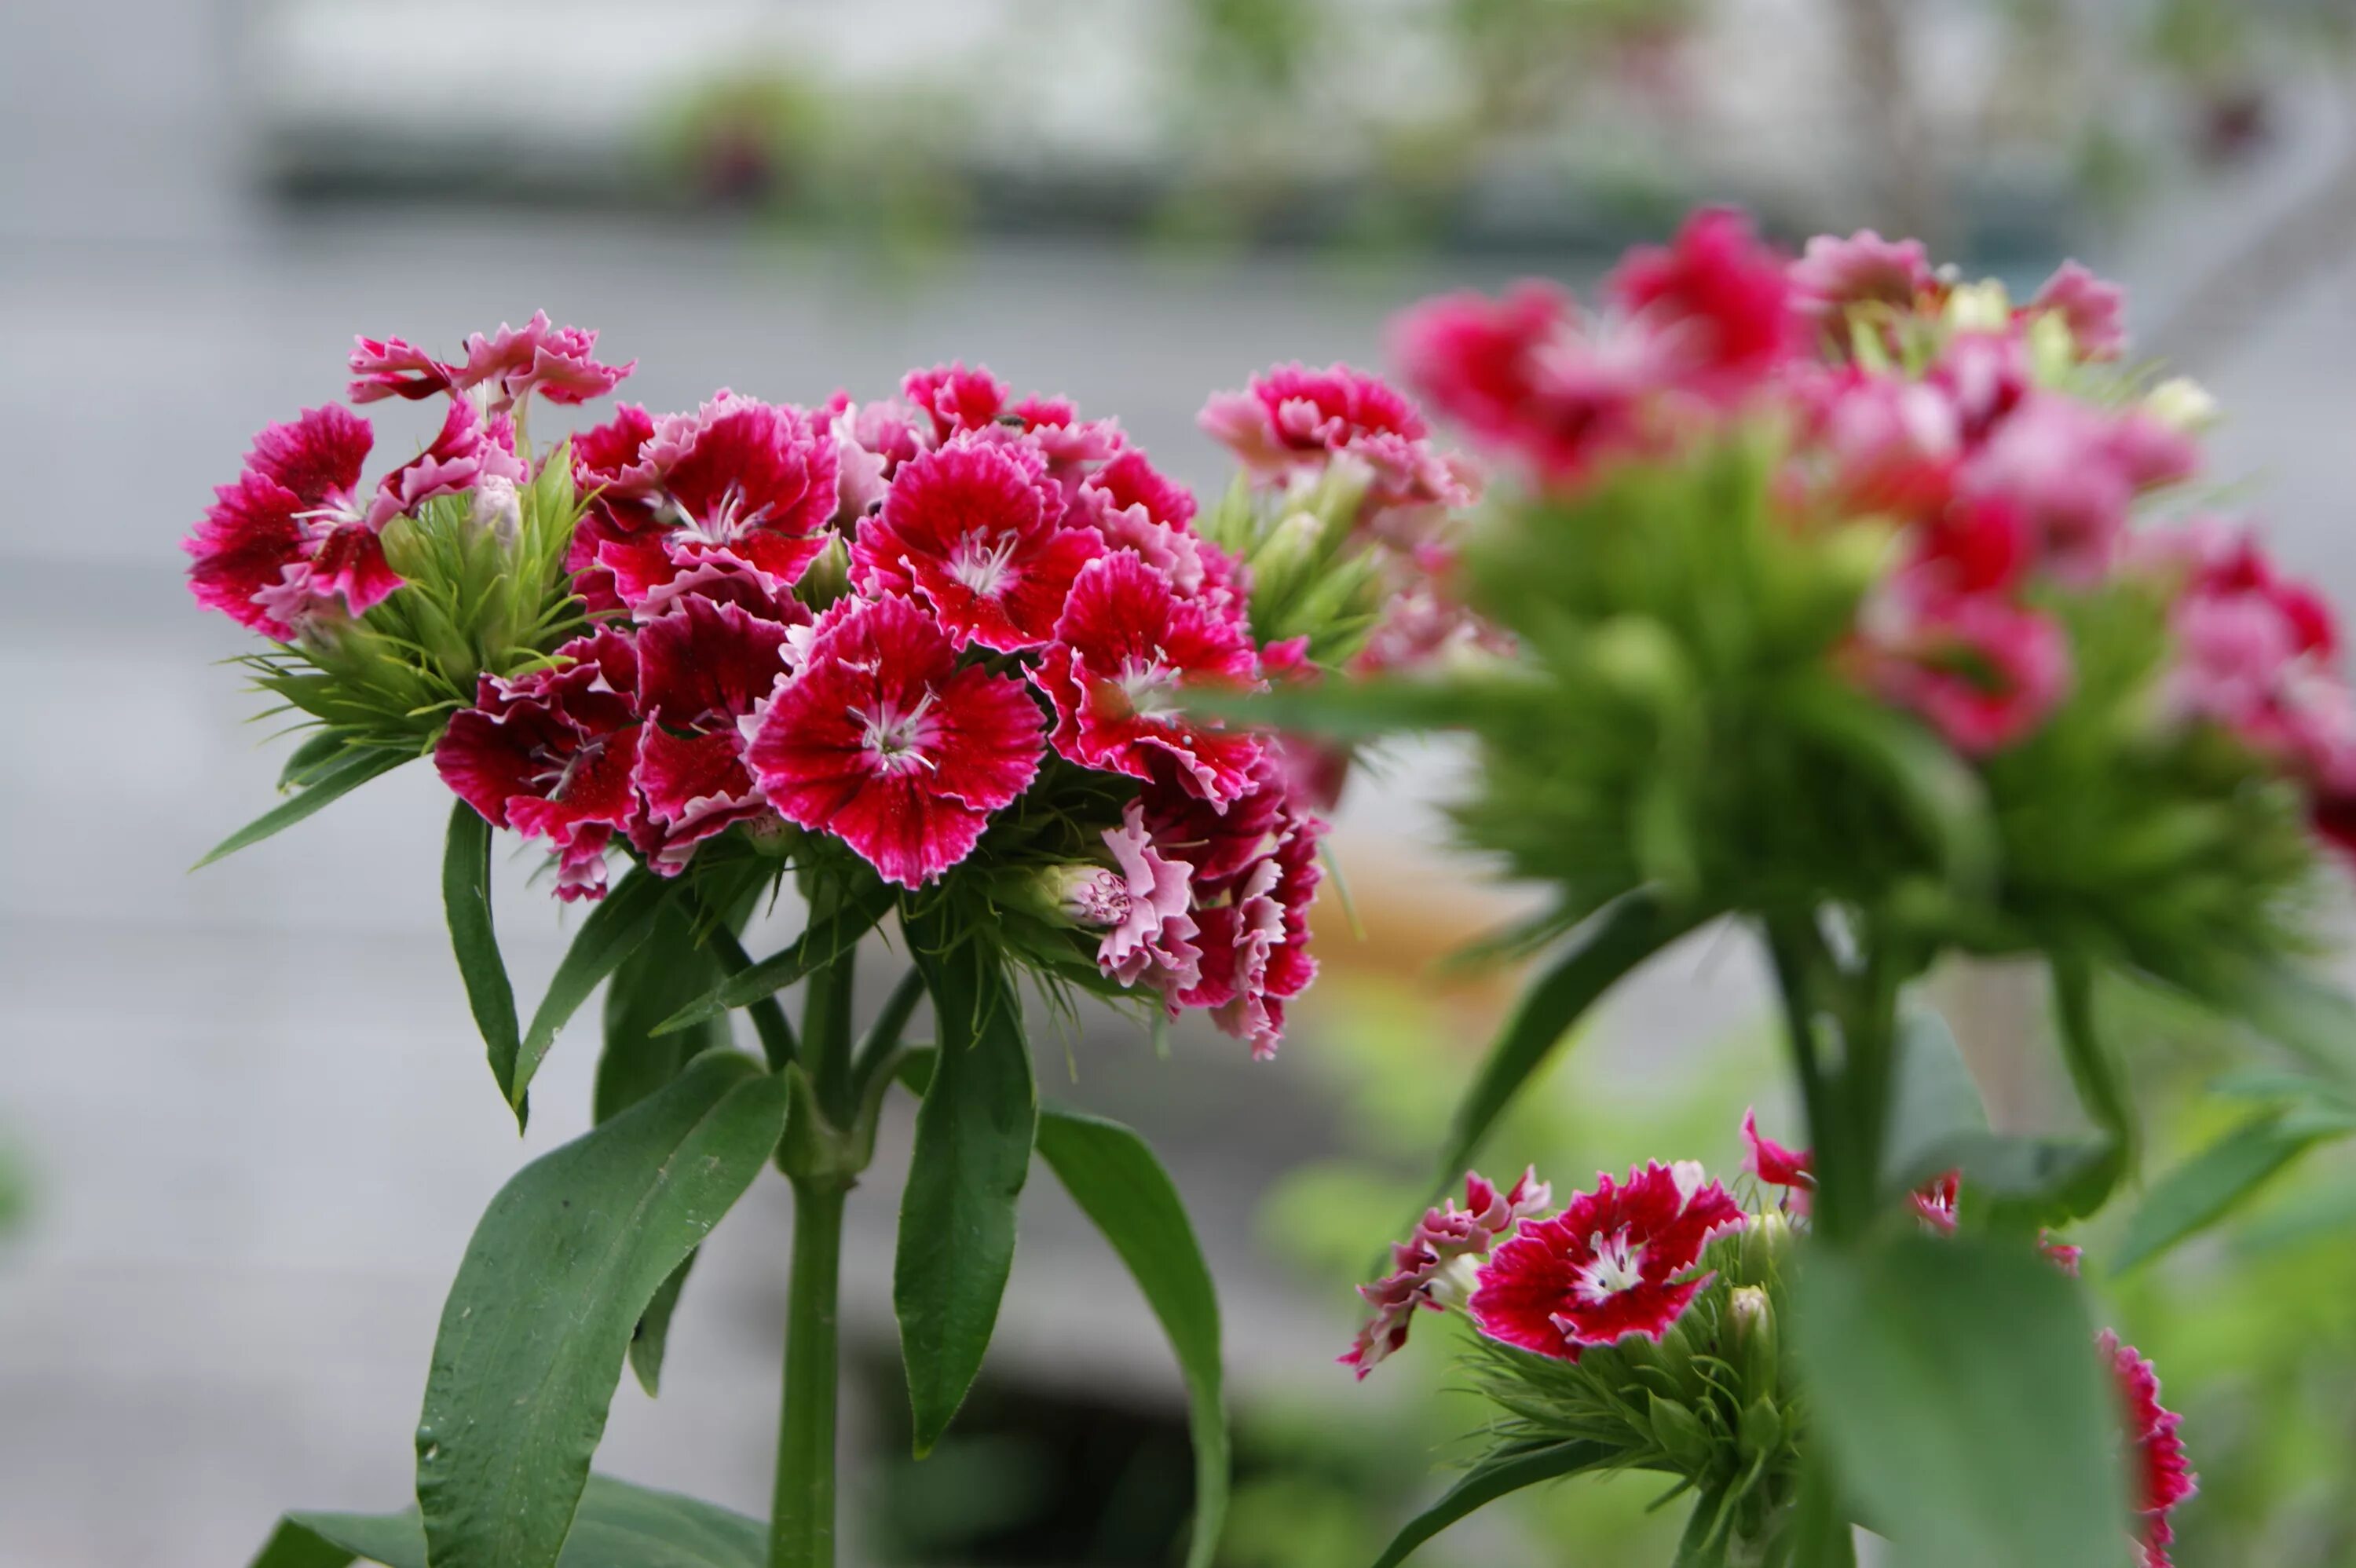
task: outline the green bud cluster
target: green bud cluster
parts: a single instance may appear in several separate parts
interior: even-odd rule
[[[1240,560],[1249,573],[1248,617],[1256,639],[1264,644],[1306,636],[1310,659],[1323,666],[1339,667],[1363,647],[1379,621],[1388,589],[1387,550],[1367,538],[1360,526],[1369,478],[1362,465],[1344,458],[1333,461],[1314,481],[1257,490],[1240,475],[1218,506],[1197,523],[1198,532]]]

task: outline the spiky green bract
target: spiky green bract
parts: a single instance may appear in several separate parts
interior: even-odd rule
[[[531,480],[518,487],[519,518],[511,534],[475,519],[469,496],[438,498],[388,524],[381,537],[388,562],[403,580],[402,586],[358,620],[307,629],[297,641],[241,658],[260,688],[324,728],[306,746],[369,746],[421,752],[429,748],[453,712],[474,702],[480,674],[512,676],[543,662],[561,643],[587,627],[584,608],[573,593],[563,560],[583,507],[572,483],[569,447],[544,453]]]
[[[1341,667],[1364,646],[1382,618],[1391,589],[1381,552],[1365,549],[1355,528],[1366,493],[1368,475],[1354,463],[1335,462],[1314,482],[1257,490],[1240,475],[1217,506],[1197,522],[1197,531],[1241,560],[1250,574],[1247,611],[1256,641],[1265,645],[1305,636],[1309,660],[1324,667]]]
[[[1591,1444],[1613,1456],[1595,1468],[1648,1470],[1674,1477],[1710,1516],[1694,1526],[1711,1541],[1762,1541],[1779,1527],[1797,1492],[1804,1420],[1777,1325],[1783,1319],[1790,1232],[1779,1218],[1753,1217],[1753,1230],[1712,1242],[1702,1261],[1714,1278],[1657,1343],[1632,1335],[1614,1346],[1588,1348],[1575,1362],[1547,1358],[1483,1338],[1475,1339],[1468,1368],[1476,1387],[1504,1411],[1476,1464],[1521,1446],[1568,1442]]]

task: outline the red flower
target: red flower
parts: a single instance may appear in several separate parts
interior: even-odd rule
[[[1821,325],[1831,325],[1850,306],[1870,303],[1886,304],[1901,311],[1912,310],[1921,297],[1936,289],[1936,278],[1922,243],[1917,240],[1886,240],[1874,230],[1862,229],[1847,238],[1823,234],[1808,240],[1801,258],[1790,264],[1788,274],[1797,306]],[[1844,340],[1834,347],[1845,356],[1848,347]]]
[[[1531,1167],[1506,1195],[1475,1172],[1466,1173],[1464,1207],[1461,1210],[1444,1202],[1429,1210],[1406,1243],[1394,1244],[1392,1270],[1384,1279],[1359,1286],[1359,1294],[1376,1310],[1362,1328],[1351,1349],[1337,1359],[1363,1380],[1377,1363],[1404,1347],[1418,1309],[1440,1311],[1462,1303],[1471,1289],[1471,1263],[1487,1256],[1497,1241],[1551,1203],[1551,1187],[1538,1181]]]
[[[1085,766],[1148,779],[1155,755],[1173,760],[1186,788],[1217,806],[1236,800],[1248,790],[1261,748],[1252,737],[1177,711],[1186,691],[1205,688],[1244,689],[1253,681],[1255,661],[1248,630],[1238,619],[1218,613],[1203,601],[1185,600],[1133,551],[1122,549],[1090,561],[1075,581],[1054,636],[1033,677],[1055,709],[1055,747],[1061,754]]]
[[[1257,479],[1275,482],[1297,473],[1319,474],[1337,457],[1347,456],[1364,464],[1370,475],[1369,511],[1397,507],[1462,507],[1474,499],[1465,475],[1430,446],[1425,422],[1408,400],[1381,379],[1338,363],[1317,371],[1296,362],[1276,366],[1253,379],[1245,391],[1215,394],[1197,418],[1202,429],[1232,450]]]
[[[1665,1167],[1655,1162],[1632,1171],[1624,1185],[1600,1172],[1597,1191],[1575,1195],[1559,1216],[1526,1224],[1482,1267],[1469,1308],[1478,1327],[1491,1337],[1541,1355],[1575,1361],[1585,1347],[1613,1344],[1631,1333],[1659,1340],[1709,1278],[1694,1273],[1711,1237],[1743,1226],[1746,1216],[1727,1192],[1690,1161]]]
[[[1185,597],[1239,588],[1242,570],[1232,557],[1192,530],[1197,505],[1191,493],[1156,470],[1141,449],[1127,447],[1083,479],[1075,495],[1066,520],[1094,527],[1111,549],[1130,549]]]
[[[1712,394],[1737,392],[1755,383],[1788,357],[1797,345],[1799,317],[1785,261],[1756,240],[1747,219],[1734,210],[1720,208],[1698,211],[1687,219],[1669,247],[1633,251],[1604,285],[1610,297],[1668,340],[1687,388]]]
[[[1023,794],[1040,765],[1042,716],[1019,679],[958,665],[955,644],[914,602],[895,595],[874,601],[843,600],[820,619],[796,675],[780,688],[760,720],[745,758],[776,811],[793,823],[837,835],[890,881],[913,889],[937,878],[972,851],[991,813]]]
[[[606,506],[584,528],[596,538],[594,561],[612,573],[618,601],[636,609],[676,596],[675,580],[701,566],[743,575],[771,595],[785,595],[827,543],[826,527],[837,507],[837,455],[834,439],[819,421],[792,406],[766,404],[723,392],[696,413],[662,420],[629,457],[620,473],[647,488],[645,503]]]
[[[983,367],[968,368],[958,361],[909,372],[903,381],[902,396],[929,416],[935,443],[945,443],[957,432],[980,430],[991,424],[1005,409],[1012,389]]]
[[[348,384],[348,396],[354,404],[363,404],[391,397],[416,400],[451,391],[461,368],[443,362],[400,337],[374,340],[356,336],[356,347],[348,362],[355,379]]]
[[[1957,749],[1975,755],[1995,751],[2023,738],[2059,703],[2066,690],[2070,676],[2069,644],[2060,626],[2049,618],[1992,594],[1945,594],[1901,581],[1883,602],[1869,608],[1860,662],[1866,682],[1889,700],[1921,714]]]
[[[691,595],[641,627],[635,639],[639,668],[637,707],[648,722],[642,743],[637,781],[647,810],[630,827],[631,839],[656,871],[670,876],[684,869],[697,844],[737,824],[770,816],[766,797],[744,760],[745,742],[738,722],[755,711],[785,673],[787,624],[741,606]],[[785,602],[790,619],[807,621],[798,603]]]
[[[2159,1404],[2159,1383],[2151,1363],[2106,1328],[2098,1337],[2098,1344],[2112,1371],[2119,1392],[2125,1433],[2133,1451],[2135,1487],[2133,1507],[2143,1521],[2139,1538],[2145,1568],[2169,1568],[2173,1530],[2168,1515],[2197,1490],[2197,1477],[2191,1469],[2179,1431],[2181,1417]]]
[[[1060,527],[1064,499],[1035,453],[1021,447],[962,437],[899,466],[879,514],[862,522],[852,554],[854,580],[864,592],[913,591],[927,602],[955,639],[1004,653],[1042,645],[1054,634],[1074,579],[1086,563],[1103,552],[1102,541],[1092,530]]]
[[[1747,1110],[1741,1131],[1749,1148],[1744,1168],[1763,1183],[1811,1192],[1815,1187],[1812,1150],[1791,1149],[1762,1136],[1757,1127],[1755,1110]]]
[[[1960,1179],[1959,1171],[1950,1170],[1929,1180],[1910,1194],[1910,1201],[1918,1218],[1926,1228],[1940,1234],[1952,1235],[1956,1232]]]
[[[637,657],[630,641],[608,628],[566,644],[556,655],[566,663],[509,679],[483,676],[475,707],[455,714],[435,748],[435,764],[445,784],[495,826],[549,839],[560,855],[559,895],[570,899],[603,893],[605,851],[614,831],[627,827],[639,809],[635,784],[643,731],[636,712]]]

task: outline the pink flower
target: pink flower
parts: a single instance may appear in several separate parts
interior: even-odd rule
[[[1814,1190],[1813,1158],[1811,1150],[1788,1148],[1759,1134],[1754,1110],[1747,1110],[1741,1130],[1749,1150],[1744,1168],[1763,1183],[1807,1192]]]
[[[654,488],[661,476],[646,452],[656,432],[656,423],[644,406],[618,403],[612,420],[579,433],[572,441],[571,453],[576,485],[584,492],[595,491],[607,497],[642,497]]]
[[[1669,341],[1688,389],[1720,397],[1746,389],[1789,357],[1796,346],[1798,315],[1785,261],[1756,240],[1747,218],[1730,208],[1699,210],[1687,219],[1669,247],[1633,250],[1605,284],[1608,295]]]
[[[1922,715],[1958,750],[1976,755],[1999,750],[2027,736],[2062,699],[2070,678],[2069,644],[2060,626],[2049,618],[1991,594],[1955,595],[1912,591],[1901,582],[1877,606],[1869,608],[1860,662],[1865,681],[1888,700]]]
[[[1296,362],[1274,367],[1251,381],[1245,391],[1215,394],[1197,417],[1202,429],[1230,448],[1257,480],[1278,481],[1297,474],[1319,474],[1337,457],[1348,456],[1364,464],[1370,475],[1368,512],[1395,507],[1455,507],[1470,505],[1475,494],[1465,475],[1430,446],[1425,423],[1408,400],[1380,379],[1339,363],[1315,371]]]
[[[1467,1172],[1463,1209],[1444,1202],[1429,1210],[1406,1242],[1394,1244],[1392,1272],[1383,1279],[1358,1287],[1359,1293],[1376,1311],[1362,1328],[1351,1349],[1337,1359],[1363,1380],[1378,1363],[1405,1346],[1418,1309],[1439,1311],[1462,1304],[1471,1290],[1472,1267],[1523,1221],[1550,1206],[1552,1190],[1529,1168],[1508,1193],[1502,1194],[1478,1173]]]
[[[856,405],[840,392],[828,412],[836,443],[839,476],[837,524],[846,531],[883,503],[888,483],[900,465],[931,446],[932,438],[922,411],[890,399]]]
[[[607,628],[559,648],[560,665],[512,678],[481,677],[476,706],[455,714],[434,749],[435,765],[445,784],[494,826],[548,839],[560,855],[559,896],[568,899],[602,894],[604,855],[613,832],[628,827],[639,806],[635,784],[644,729],[636,712],[637,656],[629,640]]]
[[[1108,899],[1104,912],[1108,922],[1098,951],[1098,968],[1128,987],[1151,976],[1152,984],[1169,997],[1190,989],[1200,982],[1201,950],[1192,942],[1199,929],[1191,914],[1192,894],[1188,866],[1183,861],[1165,859],[1155,848],[1142,822],[1142,803],[1133,801],[1125,808],[1122,823],[1102,834],[1114,860],[1117,897]]]
[[[1130,447],[1120,452],[1081,481],[1070,509],[1069,521],[1093,526],[1111,549],[1130,549],[1184,596],[1194,597],[1212,591],[1239,587],[1241,569],[1226,553],[1193,532],[1196,504],[1191,493],[1156,470],[1141,449]]]
[[[1746,1223],[1743,1212],[1728,1193],[1690,1161],[1666,1167],[1655,1162],[1632,1171],[1624,1185],[1600,1172],[1596,1192],[1575,1194],[1560,1215],[1526,1224],[1480,1269],[1469,1309],[1483,1333],[1548,1358],[1576,1360],[1586,1347],[1613,1344],[1631,1333],[1659,1340],[1709,1278],[1694,1273],[1710,1239]]]
[[[2106,1328],[2098,1337],[2098,1346],[2111,1368],[2119,1394],[2124,1430],[2133,1452],[2135,1482],[2133,1509],[2142,1520],[2139,1540],[2145,1568],[2169,1568],[2173,1531],[2169,1514],[2198,1489],[2179,1431],[2181,1417],[2159,1404],[2160,1385],[2151,1363]]]
[[[893,479],[881,513],[862,522],[852,553],[853,580],[864,592],[912,591],[926,601],[957,641],[1006,653],[1040,646],[1053,635],[1079,569],[1104,550],[1095,531],[1059,526],[1065,501],[1034,451],[962,436],[902,464]]]
[[[1883,513],[1904,519],[1937,510],[1951,496],[1964,447],[1960,416],[1948,394],[1935,384],[1893,376],[1874,375],[1851,368],[1804,384],[1815,441],[1829,461],[1834,486],[1842,503],[1853,511]]]
[[[461,368],[440,361],[400,337],[374,341],[359,336],[348,363],[354,377],[348,389],[348,397],[357,405],[392,397],[416,400],[453,390]]]
[[[638,666],[637,707],[648,722],[641,745],[637,782],[647,810],[630,827],[631,840],[659,874],[674,875],[684,869],[698,844],[736,824],[770,817],[766,797],[745,763],[739,721],[755,713],[785,672],[788,623],[807,623],[807,613],[790,600],[773,607],[783,619],[766,618],[743,605],[689,595],[639,628],[635,639]]]
[[[871,601],[841,600],[819,620],[795,675],[779,688],[759,720],[745,759],[774,807],[790,822],[837,835],[889,880],[912,890],[936,879],[971,852],[992,813],[1022,795],[1037,773],[1041,752],[1041,714],[1020,680],[974,665],[959,668],[954,642],[914,601],[895,595]]]
[[[1123,549],[1093,560],[1079,573],[1033,677],[1055,709],[1054,744],[1058,752],[1081,765],[1147,779],[1157,754],[1175,761],[1187,788],[1216,805],[1234,801],[1248,789],[1261,748],[1251,736],[1179,711],[1186,691],[1248,688],[1253,681],[1255,661],[1248,632],[1239,620],[1217,613],[1203,602],[1184,599],[1133,551]]]
[[[1881,303],[1901,311],[1912,310],[1921,297],[1934,291],[1936,281],[1922,242],[1914,240],[1887,240],[1872,229],[1861,229],[1846,238],[1822,234],[1808,240],[1802,257],[1789,265],[1788,275],[1797,306],[1820,325],[1830,325],[1852,305]],[[1847,344],[1837,345],[1845,355]]]
[[[2076,584],[2096,581],[2113,567],[2132,505],[2141,492],[2186,477],[2197,469],[2197,450],[2188,439],[2139,414],[2115,414],[2055,394],[2031,393],[1995,428],[1985,445],[1968,460],[1962,480],[1965,495],[2005,500],[2021,508],[2040,565]]]
[[[827,526],[838,507],[836,443],[818,421],[791,405],[772,405],[723,392],[693,415],[673,415],[659,422],[619,472],[646,493],[643,502],[605,507],[583,527],[595,539],[594,561],[612,574],[618,602],[642,612],[677,595],[676,579],[701,566],[744,576],[769,596],[784,596],[828,542]]]
[[[491,386],[495,409],[520,402],[536,391],[553,404],[576,405],[607,393],[636,368],[636,359],[617,367],[601,364],[593,357],[598,332],[572,326],[554,327],[544,311],[538,311],[522,329],[503,324],[494,335],[474,334],[466,341],[466,362],[457,379],[458,387]]]
[[[2120,285],[2101,279],[2072,259],[2063,261],[2031,301],[2029,311],[2057,313],[2068,326],[2081,358],[2094,361],[2117,360],[2127,341],[2124,324],[2125,291]]]
[[[903,381],[902,396],[930,418],[933,443],[944,443],[959,431],[977,431],[990,426],[1005,410],[1012,389],[983,367],[968,368],[958,361],[909,372]]]
[[[1917,1217],[1926,1229],[1941,1234],[1953,1235],[1958,1227],[1957,1210],[1961,1173],[1951,1170],[1930,1179],[1910,1194],[1910,1202]]]
[[[483,414],[466,400],[453,400],[437,435],[425,451],[386,475],[371,499],[363,518],[371,530],[379,530],[396,517],[411,514],[429,499],[466,493],[487,477],[519,483],[527,476],[524,466],[515,451],[513,424],[504,413]]]

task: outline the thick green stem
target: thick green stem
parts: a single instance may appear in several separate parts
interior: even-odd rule
[[[796,1209],[785,1349],[785,1368],[770,1538],[769,1568],[832,1568],[835,1559],[835,1499],[839,1283],[846,1188],[841,1181],[794,1181]]]
[[[1853,1240],[1870,1226],[1880,1200],[1879,1168],[1891,1084],[1899,966],[1876,948],[1870,930],[1860,933],[1864,953],[1855,968],[1845,967],[1827,946],[1812,912],[1770,918],[1767,933],[1815,1156],[1815,1221],[1819,1235],[1838,1245]],[[1837,1022],[1841,1051],[1837,1067],[1824,1061],[1817,1021],[1826,1016]]]

